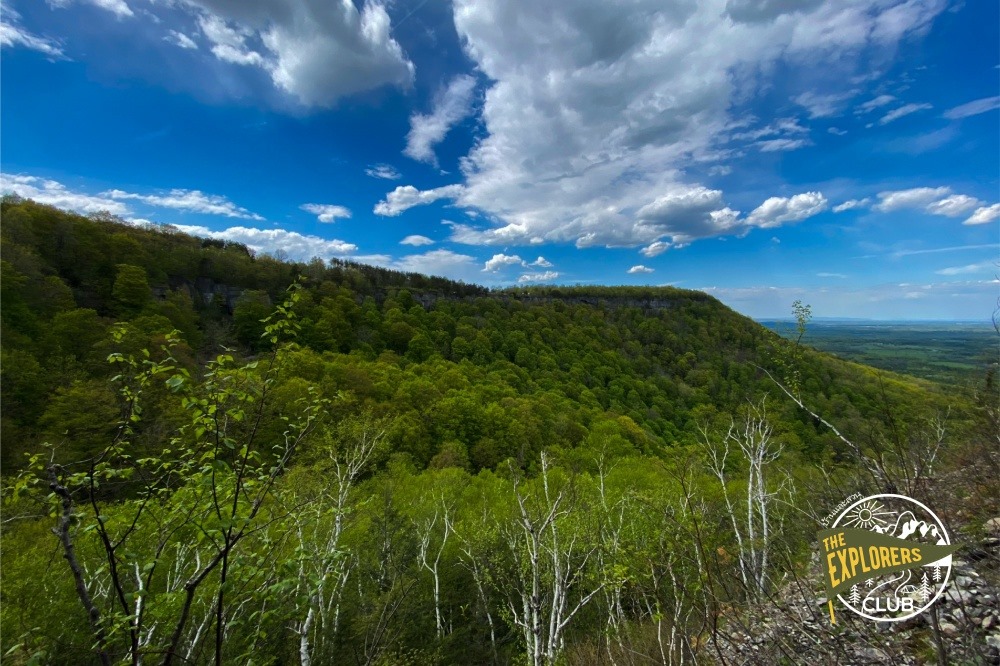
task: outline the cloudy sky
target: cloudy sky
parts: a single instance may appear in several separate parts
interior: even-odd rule
[[[164,224],[300,259],[335,256],[498,286],[539,283],[668,284],[708,291],[741,312],[757,317],[786,316],[795,298],[812,304],[815,315],[881,318],[988,319],[997,303],[1000,244],[1000,10],[997,2],[949,0],[451,0],[5,0],[2,11],[2,190],[59,206]]]

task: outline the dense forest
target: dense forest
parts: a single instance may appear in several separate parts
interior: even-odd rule
[[[499,290],[337,260],[296,263],[256,254],[243,245],[188,236],[170,227],[135,227],[108,215],[84,217],[8,196],[2,202],[2,425],[3,517],[2,652],[8,663],[501,664],[615,664],[727,662],[733,637],[792,580],[809,587],[818,520],[850,493],[898,492],[931,502],[954,531],[977,539],[988,519],[1000,515],[997,385],[984,371],[969,393],[840,360],[809,348],[809,308],[797,303],[798,334],[786,340],[700,292],[670,288],[536,287]],[[937,629],[922,627],[907,650],[940,657],[953,648]],[[801,656],[783,647],[786,664]]]

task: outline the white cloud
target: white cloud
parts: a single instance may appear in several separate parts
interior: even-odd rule
[[[507,255],[498,253],[484,263],[484,272],[497,272],[509,266],[523,266],[527,264],[518,255]]]
[[[422,254],[404,256],[393,263],[393,267],[403,271],[448,277],[454,279],[474,280],[476,276],[475,261],[474,257],[443,249],[439,249]]]
[[[932,105],[925,103],[910,103],[888,112],[878,120],[879,125],[885,125],[898,119],[916,112],[932,108]]]
[[[373,210],[376,214],[384,216],[397,216],[415,206],[425,205],[444,198],[454,198],[461,194],[463,186],[455,184],[422,191],[410,185],[399,186],[387,194],[385,200],[377,203]]]
[[[33,34],[16,24],[20,17],[18,13],[8,7],[4,7],[3,16],[0,20],[0,47],[22,47],[42,53],[53,59],[61,59],[65,57],[61,44],[55,40]]]
[[[437,159],[434,153],[434,146],[442,141],[452,127],[470,115],[473,109],[473,94],[475,87],[475,79],[467,75],[461,75],[454,78],[444,91],[437,96],[431,114],[414,114],[410,119],[411,128],[407,138],[407,145],[403,153],[415,160],[437,165]]]
[[[519,245],[537,240],[589,246],[635,246],[668,241],[673,223],[660,217],[652,223],[638,212],[672,193],[708,188],[688,176],[735,155],[724,146],[734,127],[732,113],[772,87],[778,72],[790,72],[785,81],[811,80],[814,95],[845,96],[839,83],[869,70],[873,57],[889,62],[901,39],[926,31],[931,20],[945,8],[941,0],[829,2],[769,3],[765,11],[749,2],[742,10],[726,0],[668,3],[657,0],[638,0],[625,6],[600,0],[581,0],[570,4],[515,0],[500,5],[470,0],[453,2],[456,29],[467,54],[488,83],[480,116],[485,132],[460,165],[465,180],[455,204],[484,212],[484,222],[452,229],[467,243]],[[691,215],[712,235],[746,230],[721,207]],[[766,139],[804,140],[802,136],[777,135]],[[811,105],[821,114],[826,110],[815,102]],[[794,146],[783,141],[772,149]]]
[[[978,208],[968,219],[963,222],[964,225],[976,225],[988,223],[1000,218],[1000,203]]]
[[[664,236],[669,236],[674,244],[688,242],[694,239],[714,236],[737,230],[742,224],[738,217],[739,213],[723,205],[722,192],[701,187],[679,189],[660,196],[637,211],[636,216],[640,221],[635,230],[637,236],[648,241],[660,240]]]
[[[375,178],[390,180],[398,180],[402,176],[392,165],[381,163],[379,164],[372,165],[365,170],[366,175]]]
[[[833,212],[838,213],[850,210],[861,208],[868,206],[870,202],[870,198],[867,197],[862,199],[852,199],[844,202],[832,208]]]
[[[996,248],[994,244],[979,244],[975,245],[954,246],[938,248],[911,250],[899,250],[892,253],[891,257],[895,259],[901,258],[907,256],[942,253],[992,248]]]
[[[976,100],[955,107],[945,112],[942,116],[948,119],[954,120],[989,112],[1000,108],[1000,96],[995,96]]]
[[[339,205],[307,203],[301,205],[300,209],[316,215],[319,222],[326,223],[334,222],[339,218],[344,218],[346,219],[351,217],[351,212],[348,208]]]
[[[936,215],[951,217],[958,217],[968,212],[981,206],[983,202],[976,198],[967,195],[959,194],[955,194],[933,202],[928,204],[926,208],[927,212]]]
[[[87,3],[115,14],[119,18],[133,17],[134,13],[124,0],[86,0]],[[73,0],[48,0],[49,5],[55,7],[65,7],[73,3]]]
[[[762,228],[774,228],[788,222],[798,222],[826,210],[828,203],[825,197],[819,192],[807,192],[788,197],[772,197],[766,200],[747,217],[747,224]]]
[[[879,202],[873,206],[874,210],[881,212],[890,212],[910,208],[923,208],[951,194],[951,189],[947,187],[940,187],[934,188],[922,187],[896,191],[887,191],[878,193]]]
[[[169,208],[184,211],[261,221],[265,218],[244,208],[238,206],[223,196],[206,194],[198,190],[172,189],[167,194],[159,195],[144,195],[114,189],[101,193],[102,196],[117,200],[136,200],[148,205]]]
[[[845,279],[849,276],[841,273],[829,272],[820,272],[815,274],[817,277],[826,278],[830,278]]]
[[[170,30],[167,36],[163,39],[183,49],[197,49],[198,47],[192,38],[181,32],[174,30]]]
[[[291,95],[306,107],[331,107],[342,97],[388,85],[408,88],[414,79],[414,66],[405,56],[400,45],[391,35],[391,23],[384,5],[376,0],[365,2],[360,9],[350,0],[247,0],[240,2],[225,0],[186,0],[180,5],[198,14],[201,31],[212,44],[212,53],[221,60],[235,64],[258,67],[267,73],[276,87]]]
[[[950,276],[966,274],[985,273],[994,273],[998,272],[998,263],[986,261],[962,266],[949,267],[935,271],[936,274]]]
[[[115,215],[124,216],[130,213],[129,209],[125,204],[103,195],[95,196],[68,190],[62,183],[29,175],[0,173],[0,193],[15,193],[24,198],[33,200],[39,203],[83,213],[93,213],[105,211]]]
[[[782,138],[777,139],[759,141],[754,144],[760,151],[765,152],[792,151],[814,144],[808,139],[796,139]]]
[[[640,251],[641,255],[651,258],[659,255],[666,251],[672,246],[670,242],[657,241],[645,247]]]
[[[400,244],[414,246],[416,247],[434,244],[433,240],[425,236],[419,235],[409,235],[400,241]]]
[[[836,127],[829,127],[827,130],[828,133],[837,136],[843,136],[849,133],[847,131]]]
[[[325,260],[350,254],[357,250],[357,246],[351,243],[334,239],[325,239],[311,235],[304,235],[297,232],[280,229],[261,229],[238,226],[215,232],[203,226],[181,225],[171,225],[181,231],[193,235],[242,243],[256,252],[272,254],[280,251],[293,261],[307,261],[314,257],[319,257]]]
[[[204,36],[213,44],[211,51],[219,59],[229,63],[241,65],[263,65],[264,57],[258,52],[250,49],[246,43],[247,39],[253,36],[253,31],[244,27],[237,28],[231,27],[225,19],[211,14],[207,14],[200,17],[199,26]]]
[[[530,266],[544,268],[549,268],[553,266],[552,262],[546,260],[543,256],[539,256],[537,259],[529,264]]]
[[[800,124],[797,118],[780,118],[765,126],[750,130],[737,131],[732,134],[732,139],[754,141],[768,137],[781,136],[790,136],[808,134],[809,130]],[[744,119],[735,122],[733,126],[740,128],[752,123],[752,119]]]
[[[928,214],[950,217],[959,217],[975,209],[973,213],[963,224],[970,225],[986,223],[1000,216],[1000,203],[985,207],[982,201],[972,196],[961,194],[953,194],[950,187],[922,187],[904,190],[880,192],[878,196],[879,202],[871,207],[876,211],[886,213],[909,209],[918,209]]]
[[[629,274],[650,273],[654,272],[654,269],[647,267],[643,265],[635,265],[628,269],[627,272]]]
[[[852,90],[838,93],[822,94],[811,91],[801,94],[793,99],[795,103],[807,109],[811,119],[829,117],[839,115],[846,101],[855,96],[858,91]]]
[[[896,100],[895,96],[887,94],[882,94],[858,106],[856,110],[857,113],[867,113],[891,103]]]
[[[526,273],[521,275],[518,279],[518,283],[537,282],[545,282],[554,280],[558,278],[560,274],[554,271],[544,271],[546,272]]]

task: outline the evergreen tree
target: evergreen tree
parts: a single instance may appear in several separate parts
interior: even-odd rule
[[[920,585],[917,589],[917,597],[923,604],[931,597],[931,589],[929,586],[927,572],[925,571],[922,576]]]

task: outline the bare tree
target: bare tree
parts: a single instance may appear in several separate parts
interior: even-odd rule
[[[555,664],[564,647],[565,632],[572,619],[606,586],[604,581],[588,580],[589,562],[599,546],[597,540],[588,540],[585,531],[573,523],[582,512],[569,495],[571,488],[563,487],[557,491],[553,488],[548,457],[544,452],[541,457],[541,491],[527,492],[515,473],[513,491],[517,506],[517,513],[513,521],[502,527],[503,536],[515,563],[514,579],[505,591],[513,622],[522,632],[529,662],[535,666]]]
[[[351,511],[350,501],[352,488],[383,442],[387,427],[385,419],[376,419],[367,413],[339,424],[335,434],[326,441],[328,456],[325,468],[331,483],[321,489],[308,510],[293,515],[298,537],[298,575],[295,587],[301,600],[296,610],[304,615],[293,623],[292,629],[299,638],[299,659],[302,666],[311,666],[314,654],[327,654],[325,646],[336,638],[339,628],[342,593],[348,581],[355,561],[352,555],[343,551],[341,543],[345,522]]]
[[[719,482],[738,546],[740,571],[744,586],[752,594],[756,595],[767,587],[769,558],[772,541],[772,513],[778,497],[790,481],[787,477],[775,490],[769,490],[766,471],[781,455],[783,448],[773,437],[773,430],[766,415],[766,397],[757,402],[749,402],[740,420],[732,419],[725,435],[716,441],[703,425],[700,430],[707,447],[709,469]],[[746,495],[741,508],[732,496],[729,488],[731,480],[727,467],[732,448],[738,450],[746,467]]]

